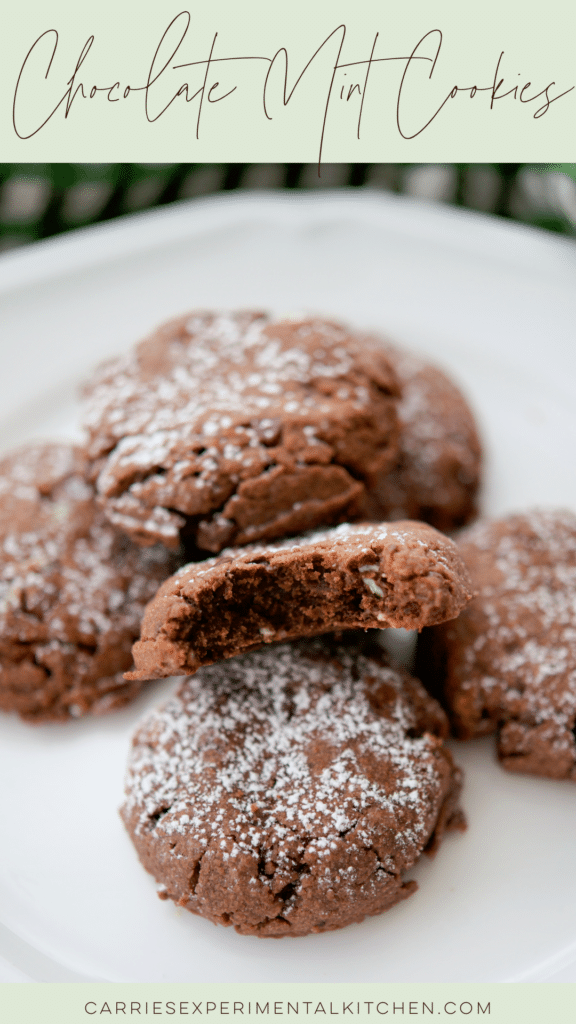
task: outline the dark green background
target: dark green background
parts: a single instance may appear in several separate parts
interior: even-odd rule
[[[561,233],[574,233],[576,216],[575,164],[532,167],[520,164],[456,164],[432,165],[386,164],[324,164],[320,179],[316,165],[298,164],[0,164],[0,248],[4,250],[81,226],[184,199],[232,190],[275,189],[369,188],[407,194],[432,201],[449,203],[517,220]]]

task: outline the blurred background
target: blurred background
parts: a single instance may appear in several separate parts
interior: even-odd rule
[[[433,202],[442,202],[521,221],[543,229],[568,234],[576,235],[576,164],[540,165],[498,164],[323,164],[320,178],[315,164],[59,164],[0,164],[0,250],[6,250],[79,227],[190,198],[210,195],[223,191],[267,189],[311,190],[353,188],[393,191]]]

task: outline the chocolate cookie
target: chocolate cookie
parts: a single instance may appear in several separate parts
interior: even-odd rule
[[[193,313],[165,325],[125,357],[105,365],[87,389],[89,450],[98,471],[96,488],[109,520],[144,545],[157,541],[176,546],[181,532],[201,549],[217,552],[230,543],[241,544],[288,535],[350,517],[363,493],[393,462],[397,453],[396,378],[380,346],[356,339],[340,326],[320,320],[272,323],[263,313],[225,314]]]
[[[189,565],[165,582],[145,612],[140,640],[133,648],[136,671],[127,674],[127,679],[146,679],[194,672],[199,666],[230,657],[270,642],[313,635],[343,629],[394,626],[416,629],[456,616],[471,595],[468,576],[454,543],[424,523],[402,522],[393,524],[349,524],[271,545],[228,550],[218,557]]]
[[[423,632],[418,658],[420,670],[448,708],[457,735],[466,738],[498,730],[498,753],[505,769],[576,780],[576,515],[567,511],[533,511],[475,525],[462,534],[459,545],[478,593],[456,621]]]
[[[417,883],[401,879],[423,850],[435,847],[446,827],[464,827],[457,803],[461,777],[442,741],[447,726],[442,711],[416,680],[388,666],[382,650],[363,653],[360,646],[339,646],[324,639],[276,646],[206,668],[183,683],[175,698],[145,722],[134,738],[122,816],[142,862],[162,886],[159,895],[217,923],[234,926],[239,933],[278,937],[333,930],[387,909],[414,892]]]
[[[449,531],[470,521],[477,513],[477,497],[481,474],[481,445],[473,414],[460,390],[441,370],[413,355],[386,344],[384,349],[398,377],[402,396],[398,408],[400,427],[400,450],[394,466],[380,476],[375,485],[365,496],[363,510],[367,517],[378,519],[423,519],[443,531]]]
[[[175,569],[175,559],[160,545],[145,552],[113,529],[95,503],[93,489],[85,480],[86,460],[80,449],[63,444],[41,444],[26,447],[0,460],[0,709],[16,711],[30,721],[61,720],[89,713],[101,713],[125,704],[141,687],[136,683],[125,683],[122,673],[131,663],[130,646],[137,635],[143,608],[164,578]]]

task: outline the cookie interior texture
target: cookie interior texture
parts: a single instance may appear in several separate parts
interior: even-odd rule
[[[110,521],[144,545],[158,541],[174,547],[181,536],[202,550],[217,552],[229,544],[244,544],[288,535],[352,517],[363,491],[394,463],[398,449],[397,381],[382,347],[357,338],[339,325],[321,320],[271,322],[265,314],[244,312],[228,314],[194,313],[163,326],[127,356],[105,365],[86,389],[87,407],[85,420],[98,495]]]
[[[29,721],[64,720],[88,713],[99,714],[122,706],[138,692],[140,684],[123,680],[123,672],[131,665],[131,645],[138,633],[144,606],[177,563],[174,557],[159,545],[145,552],[112,528],[95,502],[93,488],[86,480],[86,458],[81,449],[65,444],[31,444],[0,460],[0,709],[17,712]]]
[[[422,519],[444,532],[463,526],[476,516],[482,465],[482,450],[476,423],[471,409],[463,394],[451,379],[438,368],[413,354],[383,342],[383,348],[391,363],[399,382],[401,393],[398,409],[400,429],[400,446],[398,455],[391,469],[381,474],[371,489],[362,498],[362,508],[367,518],[394,520],[403,519]]]
[[[453,542],[424,523],[404,522],[392,524],[347,524],[274,545],[231,550],[214,559],[188,565],[165,583],[145,612],[140,639],[133,648],[135,671],[127,674],[127,679],[145,679],[194,672],[198,667],[279,640],[309,636],[342,629],[394,626],[415,629],[456,616],[471,595],[468,574]]]
[[[122,815],[143,864],[160,883],[160,895],[217,923],[234,926],[240,933],[278,937],[328,931],[386,910],[415,891],[416,882],[403,882],[403,874],[425,849],[434,849],[446,828],[464,826],[458,803],[461,776],[443,742],[448,727],[442,710],[416,680],[389,666],[381,649],[362,650],[362,643],[339,644],[327,638],[287,645],[277,645],[208,667],[183,683],[173,700],[150,716],[134,737]]]
[[[462,738],[498,731],[498,754],[505,768],[556,778],[576,778],[576,516],[569,511],[539,510],[475,524],[462,534],[458,545],[478,594],[455,621],[423,631],[418,650],[419,673],[448,709],[456,734]]]

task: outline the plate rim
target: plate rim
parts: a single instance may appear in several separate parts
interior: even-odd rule
[[[478,255],[487,254],[494,261],[516,264],[553,278],[559,274],[572,276],[576,263],[576,240],[492,215],[439,203],[367,189],[327,189],[313,193],[285,194],[273,191],[249,191],[182,200],[148,211],[129,214],[38,241],[0,255],[0,294],[42,283],[64,274],[69,275],[93,268],[103,263],[196,237],[220,227],[227,228],[264,217],[302,228],[313,221],[326,223],[350,215],[369,224],[400,230],[404,234],[438,241],[439,227],[443,244]]]

